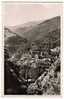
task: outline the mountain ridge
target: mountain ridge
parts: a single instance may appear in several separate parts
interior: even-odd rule
[[[41,43],[45,43],[45,42],[49,43],[49,38],[51,43],[52,41],[52,43],[57,40],[60,39],[60,16],[59,16],[46,20],[45,21],[35,25],[36,26],[31,27],[31,26],[24,28],[26,27],[24,27],[23,31],[21,27],[19,31],[19,28],[18,30],[13,32],[10,28],[10,31],[8,28],[8,30],[10,33],[8,35],[8,32],[4,31],[4,34],[7,34],[7,38],[9,40],[5,40],[9,46],[11,44],[10,48],[11,46],[14,47],[16,46],[13,46],[16,45],[17,46],[18,45],[22,47],[24,43],[25,45],[24,44],[25,47],[27,43],[28,46],[30,42],[30,45],[33,41],[37,43],[37,47],[38,46],[38,42]],[[61,43],[59,41],[58,40],[57,44]],[[16,47],[18,50],[19,47]],[[10,34],[11,34],[13,35],[11,36]],[[13,39],[12,41],[10,40]],[[10,42],[12,43],[9,43]]]

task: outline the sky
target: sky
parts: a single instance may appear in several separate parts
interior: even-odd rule
[[[36,3],[28,3],[14,2],[4,2],[2,7],[3,9],[3,14],[2,12],[3,16],[3,24],[7,26],[14,26],[22,24],[33,21],[37,21],[42,20],[43,21],[47,19],[49,19],[56,16],[61,16],[62,12],[62,4],[60,3],[38,3],[40,4]]]

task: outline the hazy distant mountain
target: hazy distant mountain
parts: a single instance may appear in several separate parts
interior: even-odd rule
[[[9,29],[16,33],[16,34],[20,34],[19,35],[24,37],[24,33],[27,32],[39,24],[41,21],[34,21],[32,22],[33,21],[29,22],[15,26],[9,26]]]
[[[22,47],[23,48],[25,43],[27,43],[27,39],[24,38],[11,31],[9,28],[5,27],[4,28],[4,42],[5,40],[4,44],[5,42],[5,47],[8,49],[11,54],[16,52],[18,49],[18,48]]]
[[[44,38],[44,36],[48,34],[48,33],[53,31],[57,29],[60,29],[60,17],[57,17],[50,19],[46,21],[42,22],[39,24],[37,25],[39,26],[34,27],[30,30],[26,32],[24,32],[24,37],[26,37],[28,39],[34,41],[32,40],[37,40],[43,38]],[[53,35],[53,34],[52,33],[52,35]]]
[[[4,28],[4,38],[7,39],[9,37],[16,36],[16,33],[12,32],[9,28],[5,27]]]
[[[58,16],[53,18],[43,21],[45,22],[30,22],[22,25],[10,27],[10,30],[9,28],[5,28],[4,32],[5,36],[6,38],[7,36],[7,40],[6,40],[8,45],[11,46],[12,46],[12,48],[16,47],[18,50],[19,47],[17,46],[21,45],[21,46],[27,42],[25,41],[30,41],[28,43],[33,41],[37,42],[41,42],[39,43],[43,42],[46,43],[44,42],[49,42],[49,38],[51,43],[52,41],[53,43],[53,41],[57,43],[57,44],[60,43],[60,16]]]
[[[37,23],[31,22],[24,24],[22,25],[24,26],[20,26],[16,27],[13,29],[11,29],[15,31],[14,32],[28,39],[29,40],[33,40],[31,41],[36,40],[43,38],[44,38],[44,36],[48,34],[48,33],[60,28],[60,16],[58,16],[53,18],[52,18],[43,22],[39,21],[41,22],[35,22]]]

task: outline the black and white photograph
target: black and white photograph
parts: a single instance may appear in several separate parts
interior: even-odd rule
[[[16,2],[9,1],[11,2],[4,1],[3,4],[3,14],[4,32],[4,95],[61,95],[61,54],[61,21],[62,7],[62,3],[28,3],[19,2],[14,1]]]

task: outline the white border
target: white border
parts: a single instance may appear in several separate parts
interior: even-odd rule
[[[53,98],[58,99],[56,98],[61,99],[63,97],[64,93],[64,73],[63,72],[64,68],[63,63],[64,65],[64,27],[63,29],[64,25],[64,18],[63,20],[64,15],[62,15],[61,24],[61,29],[62,27],[61,32],[61,67],[62,65],[61,69],[61,73],[62,71],[61,76],[62,80],[61,81],[61,86],[62,86],[61,90],[62,96],[35,96],[37,95],[33,96],[25,96],[19,95],[21,96],[17,95],[15,95],[11,96],[13,95],[5,96],[6,99],[9,98],[13,98],[11,99],[16,98],[24,98],[22,99],[29,98],[35,98],[33,99],[38,98],[42,98],[49,99],[50,98],[55,99]],[[4,57],[3,44],[4,46],[3,39],[4,41],[3,37],[3,33],[2,29],[3,31],[2,24],[2,2],[0,2],[0,23],[1,21],[0,26],[0,91],[1,95],[3,95],[3,79],[4,81],[3,76],[3,72],[4,60],[3,62],[4,58],[3,55]],[[39,1],[41,0],[32,0],[33,3],[37,3],[35,2],[39,3],[44,2],[48,2],[46,3],[52,2],[52,3],[56,1],[57,4],[57,2],[61,2],[64,0],[56,0],[58,1],[54,0],[54,1],[49,0],[49,2],[46,0],[42,1],[44,0]],[[23,1],[21,2],[27,1],[25,2],[30,2],[30,0],[26,1],[28,0],[22,0]],[[1,0],[4,1],[10,1],[8,0]],[[64,2],[63,4],[63,9],[64,7]],[[13,0],[16,1],[18,1],[18,0]],[[3,98],[2,96],[0,97]],[[10,0],[12,1],[14,1],[12,0]],[[22,1],[20,0],[19,1]],[[64,13],[64,10],[63,11]]]
[[[64,1],[62,0],[0,0],[3,1],[15,1],[28,2],[41,2],[45,3],[46,1],[46,3],[50,2],[54,3],[52,2],[59,2],[59,3]]]

